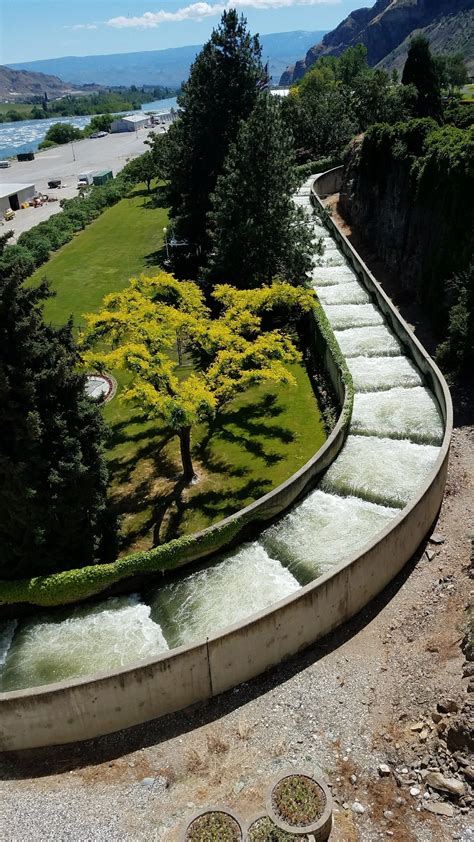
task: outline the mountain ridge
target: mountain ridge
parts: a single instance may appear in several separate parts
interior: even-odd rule
[[[465,56],[470,72],[474,67],[474,0],[378,0],[373,7],[354,10],[333,30],[326,34],[323,39],[308,50],[305,57],[286,69],[280,79],[280,85],[287,85],[301,78],[308,69],[322,56],[339,55],[349,47],[361,43],[367,47],[369,65],[391,68],[403,66],[410,36],[415,33],[425,33],[438,52],[444,51],[453,52],[461,50]]]
[[[162,85],[170,87],[178,87],[187,77],[190,65],[203,45],[190,45],[182,47],[124,53],[105,54],[93,56],[64,56],[59,58],[10,63],[6,66],[13,69],[37,72],[52,73],[77,85],[94,83],[104,85]],[[325,35],[325,30],[296,30],[288,33],[272,33],[261,36],[263,62],[268,60],[270,75],[276,84],[285,67]]]

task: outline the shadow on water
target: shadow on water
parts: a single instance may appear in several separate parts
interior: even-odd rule
[[[395,596],[412,572],[423,553],[426,541],[419,549],[397,577],[365,608],[349,621],[314,645],[290,658],[262,675],[207,701],[182,711],[110,735],[69,745],[3,754],[0,758],[0,780],[18,780],[51,776],[90,766],[97,766],[133,752],[152,746],[157,746],[169,740],[186,734],[216,721],[277,688],[300,673],[315,666],[318,662],[362,631],[385,607]]]

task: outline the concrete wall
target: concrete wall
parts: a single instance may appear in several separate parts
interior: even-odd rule
[[[35,690],[11,692],[0,696],[0,749],[7,750],[57,744],[90,738],[142,722],[215,695],[255,676],[309,645],[354,615],[385,587],[410,558],[427,533],[441,505],[446,477],[452,422],[452,408],[448,389],[441,374],[391,305],[381,289],[344,237],[340,242],[373,295],[384,309],[397,333],[432,383],[438,397],[446,426],[444,439],[435,467],[415,497],[383,531],[361,551],[319,579],[265,610],[205,641],[179,649],[131,669],[101,674],[88,680],[74,680]],[[323,192],[331,186],[327,181],[321,185]]]

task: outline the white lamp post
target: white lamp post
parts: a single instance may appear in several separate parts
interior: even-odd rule
[[[164,226],[163,231],[165,243],[166,252],[167,260],[169,260],[169,252],[167,236],[167,228],[165,227]]]

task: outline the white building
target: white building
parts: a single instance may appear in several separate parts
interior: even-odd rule
[[[6,210],[11,209],[15,211],[19,210],[22,203],[33,199],[36,191],[34,184],[18,183],[11,183],[5,182],[0,185],[0,214],[2,215]]]
[[[111,123],[111,133],[126,132],[131,132],[142,128],[149,127],[150,123],[150,118],[145,114],[135,114],[121,117]]]

